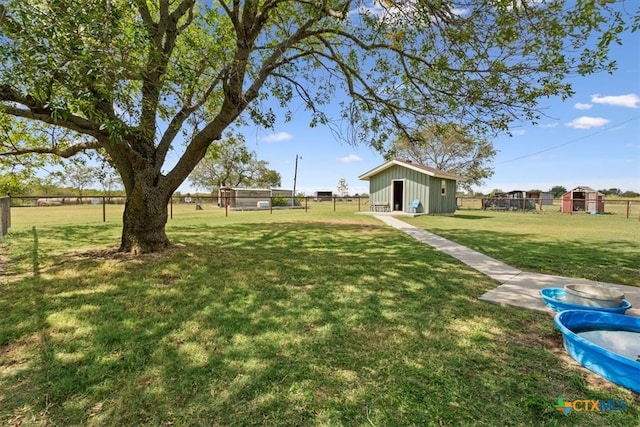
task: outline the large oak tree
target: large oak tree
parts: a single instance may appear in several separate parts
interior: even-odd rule
[[[90,1],[58,0],[2,0],[0,10],[0,120],[2,155],[45,154],[69,157],[88,149],[103,152],[119,172],[127,194],[120,250],[142,252],[161,250],[170,243],[165,232],[168,199],[225,131],[243,118],[267,127],[272,126],[280,109],[286,119],[300,103],[312,113],[311,125],[331,124],[349,139],[382,149],[388,138],[399,130],[408,132],[417,120],[447,118],[479,131],[506,129],[512,119],[535,120],[538,99],[550,96],[570,97],[573,89],[564,81],[569,73],[585,74],[612,68],[607,58],[608,45],[625,29],[625,19],[609,0],[548,1],[530,0],[379,0],[112,0]],[[34,137],[24,140],[12,139],[11,128],[25,121],[31,125]],[[328,114],[328,104],[334,102],[340,113]],[[635,1],[626,7],[637,8]]]

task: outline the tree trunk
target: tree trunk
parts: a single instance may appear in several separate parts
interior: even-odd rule
[[[123,218],[123,226],[120,251],[137,254],[161,251],[169,246],[169,240],[165,232],[165,228],[168,218],[167,208],[170,195],[165,191],[153,185],[146,185],[139,183],[140,177],[137,173],[136,181],[138,182],[127,196]]]

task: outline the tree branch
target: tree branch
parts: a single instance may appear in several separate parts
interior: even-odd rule
[[[58,156],[64,158],[69,158],[81,152],[92,149],[98,150],[102,146],[96,141],[90,141],[72,145],[63,149],[56,147],[49,147],[17,148],[15,150],[4,152],[0,152],[0,157],[5,156],[15,156],[27,154],[49,154]]]
[[[179,21],[187,12],[191,13],[196,0],[183,0],[173,12],[169,13],[169,0],[160,0],[160,16],[158,22],[154,22],[146,6],[139,3],[139,8],[148,27],[149,34],[153,37],[154,41],[145,69],[147,70],[142,79],[142,109],[139,128],[151,134],[144,135],[144,139],[148,141],[146,147],[140,147],[142,152],[151,150],[153,146],[154,133],[157,113],[160,100],[162,76],[166,74],[167,67],[176,43],[179,32],[177,25]]]
[[[43,107],[39,108],[35,106],[27,110],[11,105],[6,105],[0,106],[0,112],[18,117],[37,120],[49,124],[63,127],[77,132],[95,137],[95,138],[108,137],[107,133],[101,130],[99,126],[95,123],[73,114],[65,114],[65,117],[55,117],[54,111],[47,107]],[[2,96],[2,90],[0,87],[0,102],[4,101],[12,103],[18,103],[29,107],[29,105],[16,99],[11,100]]]

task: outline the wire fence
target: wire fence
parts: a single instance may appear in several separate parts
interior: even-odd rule
[[[555,199],[525,198],[493,197],[459,197],[456,202],[459,210],[511,211],[519,211],[523,212],[532,211],[563,212],[563,200],[559,198]],[[599,213],[604,214],[624,215],[627,218],[635,218],[640,220],[640,198],[634,199],[604,199],[602,209]],[[595,201],[588,199],[571,199],[571,205],[569,209],[565,209],[566,213],[575,214],[585,213],[590,214],[597,210],[593,209],[589,209],[590,203]]]
[[[325,210],[331,210],[335,212],[341,210],[370,211],[369,196],[350,196],[346,197],[334,196],[317,197],[307,196],[288,197],[282,196],[267,197],[265,196],[253,196],[249,197],[237,196],[233,197],[223,196],[184,196],[174,197],[170,200],[170,210],[173,205],[188,204],[194,205],[196,210],[202,209],[205,206],[216,206],[224,209],[227,216],[230,212],[245,211],[270,211],[272,214],[274,210],[298,209],[306,211],[321,207]]]
[[[291,197],[275,196],[271,197],[261,196],[244,197],[238,196],[230,197],[203,195],[174,195],[169,201],[167,208],[170,219],[186,215],[192,216],[197,213],[192,211],[204,211],[203,215],[213,213],[217,216],[228,216],[243,212],[258,211],[270,213],[295,210],[303,213],[312,210],[327,212],[354,212],[370,210],[369,197],[365,196],[342,197],[338,196],[324,197]],[[13,208],[20,208],[20,217],[28,216],[41,223],[45,222],[47,217],[53,217],[57,215],[66,216],[70,221],[77,222],[96,221],[99,217],[104,222],[122,219],[123,208],[126,202],[126,197],[109,195],[100,196],[52,195],[44,195],[16,196],[12,195],[9,202]],[[38,216],[35,211],[43,213]],[[25,211],[21,208],[30,208]]]
[[[304,213],[309,211],[320,212],[363,212],[375,210],[375,206],[370,206],[369,196],[284,197],[280,196],[270,197],[257,196],[251,197],[235,197],[174,195],[170,200],[167,207],[170,219],[196,215],[230,216],[253,211],[271,213],[293,211]],[[0,197],[0,214],[2,235],[6,234],[11,222],[11,208],[38,208],[17,211],[16,220],[28,217],[30,221],[45,223],[47,219],[59,215],[73,223],[121,220],[126,197],[118,195],[90,196],[54,196],[50,195],[28,196]],[[562,199],[551,200],[511,198],[459,197],[457,203],[458,211],[473,210],[529,212],[560,212],[562,207]],[[622,215],[634,219],[640,220],[640,199],[611,199],[604,202],[604,214]],[[589,213],[588,211],[570,213]]]

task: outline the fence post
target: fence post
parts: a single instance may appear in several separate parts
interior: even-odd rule
[[[6,197],[0,197],[0,238],[7,234],[9,227],[10,229],[11,217],[11,196],[8,192]]]
[[[308,197],[305,197],[305,213],[309,212],[308,211]]]
[[[103,194],[102,199],[103,222],[106,222],[106,198]]]
[[[336,209],[336,196],[333,196],[333,210],[335,213]]]

